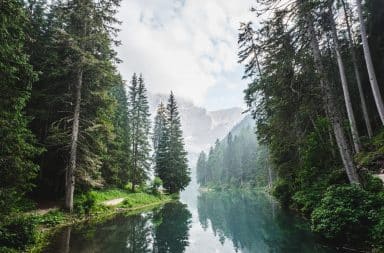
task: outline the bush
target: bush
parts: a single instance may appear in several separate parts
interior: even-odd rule
[[[0,244],[3,248],[8,248],[20,250],[20,251],[25,249],[26,245],[32,244],[36,242],[37,238],[36,223],[32,216],[19,216],[6,221],[4,224],[0,225]],[[11,250],[8,251],[11,252]]]
[[[384,251],[384,208],[383,208],[377,213],[375,225],[373,227],[371,231],[371,235],[373,243],[377,249],[381,250],[380,252]]]
[[[51,211],[43,215],[39,216],[35,216],[35,218],[34,218],[37,224],[39,224],[47,226],[54,226],[58,224],[62,223],[65,218],[64,214],[61,211],[57,210],[53,210],[55,211]]]
[[[132,190],[132,183],[130,182],[128,182],[124,187],[125,190],[130,191]]]
[[[369,232],[374,223],[376,216],[373,211],[377,209],[377,205],[382,205],[381,200],[377,199],[376,195],[369,192],[356,185],[340,185],[329,187],[319,205],[313,212],[311,216],[312,228],[315,232],[321,233],[325,238],[334,240],[340,243],[348,243],[353,245],[357,242],[362,244],[369,240]]]
[[[163,182],[161,179],[162,178],[156,177],[155,177],[152,183],[151,189],[153,194],[159,194],[159,190],[161,186],[162,188]]]
[[[291,193],[290,186],[288,182],[282,179],[279,179],[274,185],[274,187],[272,191],[273,196],[280,200],[281,203],[286,206],[291,202]]]
[[[91,211],[96,205],[96,199],[97,197],[95,193],[91,191],[84,194],[82,194],[77,197],[74,202],[74,211],[79,214],[89,214]]]

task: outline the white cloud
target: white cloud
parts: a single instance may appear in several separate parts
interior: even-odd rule
[[[220,96],[230,96],[234,92],[241,93],[246,84],[241,80],[241,69],[237,63],[237,30],[240,22],[250,20],[251,16],[249,9],[253,1],[247,0],[123,0],[119,15],[119,19],[123,22],[119,38],[123,44],[117,49],[119,58],[124,61],[119,67],[124,79],[129,80],[133,72],[143,73],[149,91],[156,93],[168,93],[171,89],[179,96],[187,98],[200,105],[214,107],[238,106],[242,104],[241,99],[230,102],[233,104],[221,104],[223,99],[217,99],[218,103],[214,105],[206,101],[215,94],[208,94],[214,90],[223,89]],[[231,76],[230,81],[224,83],[221,76]]]

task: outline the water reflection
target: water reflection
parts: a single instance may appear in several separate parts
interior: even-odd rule
[[[211,229],[214,234],[223,245],[226,239],[231,241],[236,252],[261,252],[286,253],[309,252],[313,253],[334,252],[333,250],[326,248],[322,245],[318,244],[312,233],[310,233],[306,223],[301,219],[289,212],[280,210],[274,200],[262,193],[257,194],[251,193],[215,193],[210,192],[202,193],[198,198],[198,214],[201,225],[205,230]]]
[[[120,253],[209,253],[213,252],[228,253],[251,253],[331,253],[335,251],[320,244],[316,237],[309,231],[308,224],[299,217],[292,213],[282,209],[268,194],[260,193],[228,192],[217,193],[202,193],[198,196],[192,195],[188,198],[182,196],[182,201],[188,202],[188,206],[179,202],[169,203],[160,208],[151,211],[129,216],[119,215],[111,219],[98,224],[85,224],[81,226],[68,227],[58,233],[46,253]]]
[[[120,252],[129,253],[158,253],[167,252],[171,253],[184,252],[187,245],[188,247],[188,231],[190,227],[191,218],[191,214],[188,210],[186,205],[179,202],[166,204],[161,208],[152,211],[130,216],[119,215],[112,219],[99,224],[87,224],[73,228],[69,227],[65,228],[56,235],[52,243],[45,252],[70,253],[99,253],[116,253]]]

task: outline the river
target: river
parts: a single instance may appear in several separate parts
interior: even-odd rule
[[[263,253],[329,253],[337,251],[324,245],[309,231],[308,223],[292,212],[282,209],[274,199],[262,192],[247,193],[243,192],[223,192],[219,193],[209,192],[204,193],[198,191],[196,186],[190,186],[181,195],[180,201],[166,204],[149,211],[145,211],[139,214],[127,216],[122,214],[98,224],[86,224],[65,228],[54,237],[45,253],[118,253],[122,252],[126,253],[163,252],[178,253],[182,252],[191,253],[231,253],[235,252],[248,253],[252,252]]]

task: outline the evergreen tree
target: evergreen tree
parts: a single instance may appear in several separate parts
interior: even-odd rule
[[[164,109],[159,107],[155,129],[155,160],[156,166],[155,171],[157,176],[161,178],[163,182],[163,186],[171,193],[179,192],[185,188],[190,181],[190,171],[187,162],[187,152],[185,151],[180,119],[175,99],[173,94],[171,91],[166,110],[166,115],[164,115]],[[166,121],[164,120],[164,116],[166,116]]]
[[[129,180],[131,152],[130,131],[129,127],[128,108],[128,100],[125,88],[125,84],[120,78],[119,84],[114,87],[111,92],[116,103],[114,114],[112,115],[113,129],[113,138],[107,140],[107,152],[104,156],[102,170],[102,176],[106,182],[107,185],[112,186],[123,187]]]
[[[154,165],[155,175],[159,176],[163,174],[167,170],[168,140],[167,129],[168,125],[166,108],[162,102],[158,106],[156,117],[155,115],[154,130],[153,136],[154,158]],[[164,174],[163,177],[164,179]]]
[[[51,53],[46,62],[39,62],[39,57],[35,58],[40,69],[46,73],[40,87],[35,94],[58,105],[62,104],[66,106],[44,109],[42,113],[32,108],[31,113],[36,115],[37,123],[42,122],[48,126],[48,137],[44,136],[46,143],[55,148],[55,160],[58,155],[63,162],[62,166],[66,169],[65,182],[65,207],[72,212],[75,181],[84,189],[93,186],[102,186],[103,181],[100,170],[105,155],[107,139],[111,138],[113,130],[111,115],[113,111],[114,100],[110,92],[112,87],[119,82],[114,64],[115,54],[111,46],[116,30],[113,26],[117,21],[114,17],[119,1],[114,0],[97,2],[89,0],[84,1],[72,0],[54,2],[51,8],[50,29],[47,35],[51,40],[49,47]],[[52,67],[50,60],[62,71],[48,72]],[[60,89],[56,90],[48,89],[47,94],[44,88],[52,84]],[[54,116],[47,117],[46,112],[53,113]],[[56,116],[56,111],[61,113]]]
[[[135,191],[135,186],[144,182],[148,177],[148,172],[150,168],[150,147],[149,138],[150,130],[149,107],[147,97],[146,90],[142,76],[141,75],[138,79],[135,73],[132,78],[131,85],[129,88],[129,101],[128,105],[130,137],[132,154],[131,159],[131,173],[130,177],[132,184],[132,191]]]
[[[34,156],[40,152],[36,145],[35,139],[31,132],[27,127],[28,121],[24,111],[27,102],[30,97],[32,84],[37,76],[29,62],[29,58],[25,51],[25,45],[27,38],[25,32],[28,22],[27,16],[25,12],[21,1],[13,0],[1,2],[0,15],[0,42],[1,40],[0,52],[0,136],[0,214],[6,214],[19,204],[23,198],[26,191],[30,190],[32,186],[32,180],[37,174],[38,170],[38,166],[33,162]]]
[[[167,131],[168,139],[168,166],[169,170],[168,180],[163,180],[165,186],[171,193],[178,192],[183,189],[189,184],[190,180],[190,170],[188,166],[187,153],[185,150],[180,118],[175,98],[172,91],[168,101],[167,107],[168,127]]]
[[[197,178],[197,182],[201,185],[206,185],[207,179],[207,159],[206,155],[204,151],[202,151],[199,155],[198,160],[196,166]]]

